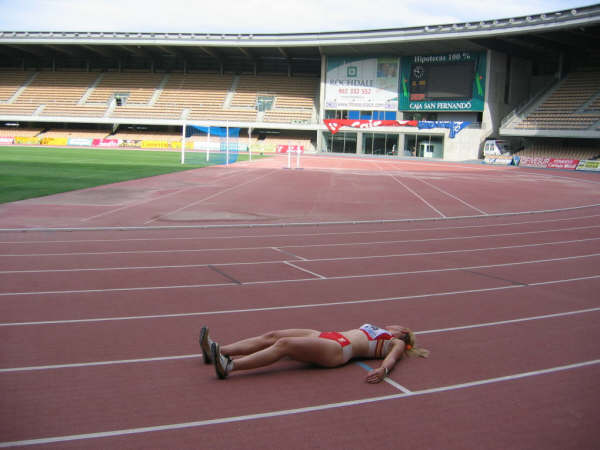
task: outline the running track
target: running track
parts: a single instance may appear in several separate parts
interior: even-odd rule
[[[600,179],[597,175],[449,164],[306,157],[303,170],[285,170],[281,159],[187,172],[0,206],[0,446],[63,448],[358,448],[377,446],[424,449],[495,448],[592,449],[598,441],[600,354]],[[196,338],[201,324],[208,324],[215,339],[226,342],[278,328],[348,329],[366,322],[379,324],[400,323],[416,330],[420,344],[431,350],[431,358],[402,361],[385,384],[369,385],[363,381],[371,361],[352,363],[339,369],[324,370],[289,361],[249,373],[234,373],[227,381],[216,380],[213,368],[202,364]]]

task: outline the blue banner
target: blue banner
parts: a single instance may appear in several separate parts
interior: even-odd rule
[[[227,128],[229,131],[229,137],[239,137],[240,128],[227,127],[209,127],[199,126],[187,125],[186,130],[186,137],[197,135],[205,135],[209,134],[216,137],[227,137]]]
[[[449,137],[454,138],[460,131],[471,123],[466,121],[419,121],[417,125],[419,129],[446,128],[450,130]]]

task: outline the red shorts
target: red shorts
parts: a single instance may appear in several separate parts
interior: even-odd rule
[[[353,354],[351,342],[344,336],[340,333],[336,332],[321,332],[318,338],[322,338],[335,341],[341,346],[342,356],[342,364],[344,364],[352,358]]]
[[[329,339],[335,341],[343,347],[350,345],[350,341],[345,337],[341,334],[337,332],[324,332],[320,333],[319,338]]]

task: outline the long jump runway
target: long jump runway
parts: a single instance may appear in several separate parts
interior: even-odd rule
[[[600,358],[600,179],[597,175],[460,165],[338,158],[305,158],[302,170],[283,170],[284,158],[155,178],[5,205],[0,211],[0,447],[89,448],[362,448],[372,446],[425,449],[499,448],[592,449],[599,440]],[[337,369],[322,369],[291,361],[217,380],[212,366],[204,366],[197,341],[200,326],[209,325],[213,339],[225,343],[279,328],[350,329],[365,323],[409,325],[431,357],[402,360],[386,381],[372,386],[363,380],[376,361],[356,361]]]

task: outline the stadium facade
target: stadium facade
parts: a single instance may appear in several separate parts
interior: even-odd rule
[[[300,143],[311,151],[467,160],[480,158],[486,139],[511,140],[514,150],[534,145],[597,149],[600,137],[600,4],[581,8],[513,18],[407,28],[337,32],[280,34],[142,33],[124,32],[0,32],[0,120],[4,126],[37,129],[42,133],[50,129],[86,129],[110,136],[126,130],[177,134],[184,123],[205,126],[229,126],[241,128],[251,147],[277,135],[281,142]],[[147,92],[145,97],[138,92],[142,86]]]

